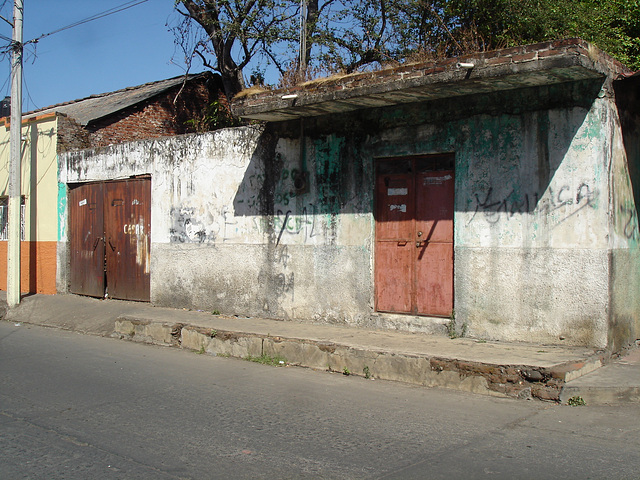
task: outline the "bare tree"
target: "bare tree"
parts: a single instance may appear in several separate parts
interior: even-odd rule
[[[176,36],[176,41],[182,49],[189,67],[194,57],[199,57],[205,66],[221,74],[226,95],[230,98],[244,88],[245,84],[243,70],[256,54],[270,51],[272,46],[281,40],[280,34],[296,14],[289,8],[291,2],[280,0],[176,0],[176,9],[183,17],[183,21],[173,29]],[[193,29],[194,23],[202,29]]]

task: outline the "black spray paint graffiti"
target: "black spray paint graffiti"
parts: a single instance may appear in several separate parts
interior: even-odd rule
[[[631,208],[620,206],[619,210],[622,217],[625,223],[623,233],[625,237],[629,240],[636,240],[640,239],[640,226],[638,222],[638,216],[635,208]]]
[[[278,210],[274,220],[275,229],[278,233],[276,245],[279,244],[284,233],[291,235],[295,235],[304,234],[304,241],[317,235],[316,228],[316,207],[310,203],[302,209],[301,214],[293,214],[292,209],[285,212]]]
[[[286,269],[291,258],[291,256],[289,253],[287,245],[282,245],[277,248],[274,253],[274,263],[280,263]]]
[[[279,298],[287,294],[291,294],[293,299],[295,284],[295,276],[293,272],[288,274],[282,273],[276,275],[273,280],[274,292]]]
[[[558,221],[559,224],[576,214],[583,209],[588,207],[593,209],[597,208],[598,191],[586,183],[582,183],[574,191],[568,184],[556,190],[549,186],[548,193],[542,199],[538,193],[517,196],[514,189],[508,195],[501,197],[496,196],[491,186],[485,195],[475,193],[474,198],[475,207],[473,215],[468,223],[472,223],[478,214],[482,213],[486,221],[491,224],[495,224],[506,218],[508,220],[517,214],[530,213],[538,215],[547,215],[566,207],[571,207],[571,212]]]
[[[275,191],[274,200],[277,205],[282,205],[287,206],[300,194],[296,190],[296,185],[303,180],[306,181],[306,175],[296,168],[290,169],[283,168],[279,181],[284,183],[283,191]],[[265,173],[254,173],[248,177],[248,186],[245,190],[253,193],[244,198],[239,199],[237,203],[246,204],[249,209],[259,209],[261,205],[259,195],[255,193],[261,189],[265,181]]]

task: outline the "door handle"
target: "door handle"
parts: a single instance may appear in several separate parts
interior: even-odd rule
[[[406,241],[398,241],[397,244],[399,246],[406,246],[408,242]]]
[[[117,250],[116,249],[111,242],[111,240],[109,237],[108,243],[112,250],[113,251]]]
[[[416,247],[419,248],[426,244],[426,242],[418,241],[416,241]]]

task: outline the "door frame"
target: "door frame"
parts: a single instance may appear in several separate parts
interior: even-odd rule
[[[374,250],[373,254],[374,262],[373,278],[374,286],[374,308],[376,312],[403,315],[447,318],[453,313],[455,306],[455,178],[455,152],[443,152],[442,153],[409,155],[386,157],[376,157],[373,162],[374,180],[373,196],[374,214]],[[453,210],[451,218],[452,223],[451,252],[451,312],[447,314],[427,313],[418,312],[417,292],[419,288],[417,284],[417,260],[413,260],[409,282],[414,290],[409,294],[411,305],[410,311],[393,311],[380,308],[379,303],[381,297],[378,267],[379,269],[379,228],[378,223],[381,216],[379,209],[381,205],[378,196],[380,166],[386,162],[411,161],[411,184],[409,188],[411,192],[413,205],[407,208],[413,213],[412,227],[415,237],[418,193],[416,189],[420,173],[449,171],[453,173],[453,198],[451,206]],[[422,162],[423,168],[419,172],[416,166],[418,161]],[[412,243],[416,239],[407,239]],[[425,163],[430,166],[424,168]]]

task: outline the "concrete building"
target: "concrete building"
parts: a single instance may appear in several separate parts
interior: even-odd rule
[[[96,195],[106,199],[101,222],[114,233],[103,254],[92,260],[98,281],[105,258],[114,265],[93,295],[111,294],[129,273],[136,279],[130,288],[155,304],[254,316],[467,335],[489,339],[592,346],[617,350],[640,336],[640,266],[636,201],[639,184],[638,77],[583,40],[571,39],[314,81],[288,90],[239,95],[231,104],[238,115],[266,123],[196,135],[122,144],[100,149],[69,152],[61,156],[59,180],[71,190],[82,188],[59,213],[60,218],[88,218],[75,234],[66,229],[59,250],[58,289],[78,291],[78,272],[89,269],[86,261],[99,238],[80,241],[92,229],[87,207]],[[121,180],[119,193],[95,193],[116,178]]]
[[[33,115],[24,120],[22,126],[22,164],[21,187],[22,196],[21,209],[21,292],[27,292],[53,294],[56,290],[56,258],[57,230],[58,221],[56,204],[58,196],[57,167],[57,148],[56,135],[58,118],[55,113],[39,115]],[[10,153],[10,126],[8,117],[0,120],[0,209],[0,289],[7,290],[7,247],[9,163]]]
[[[58,222],[58,202],[64,209],[67,193],[64,185],[59,185],[57,180],[58,154],[69,150],[96,147],[144,138],[151,138],[186,133],[192,128],[188,121],[200,118],[208,103],[218,100],[221,84],[218,77],[205,73],[155,82],[56,105],[23,115],[22,134],[23,144],[22,151],[23,241],[21,245],[21,292],[56,294],[57,243],[63,232],[59,230],[59,224],[66,225],[66,220]],[[6,240],[9,157],[10,118],[0,118],[0,289],[6,289],[7,244]]]

